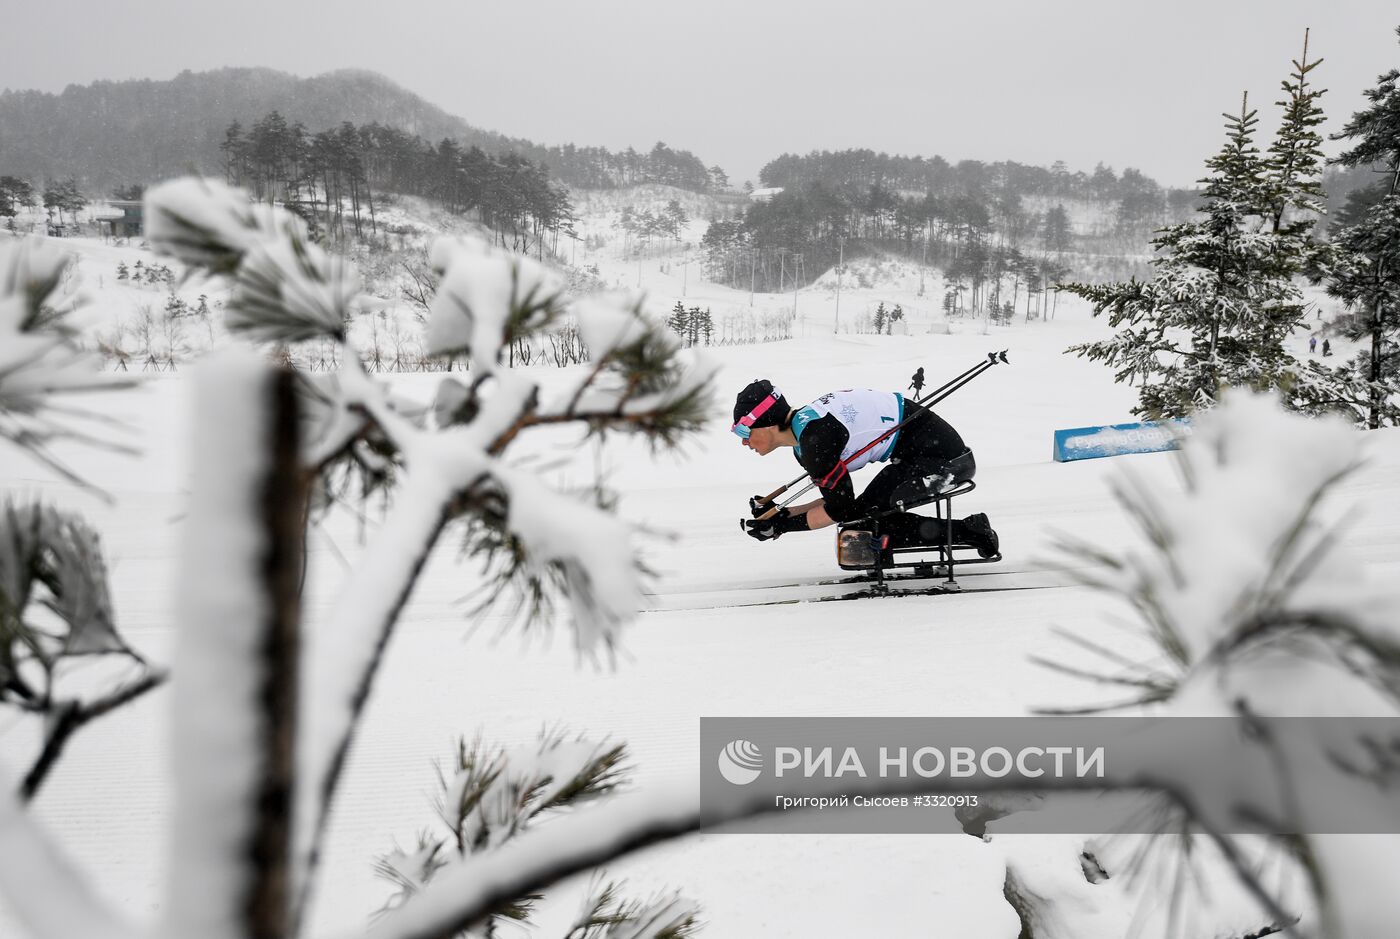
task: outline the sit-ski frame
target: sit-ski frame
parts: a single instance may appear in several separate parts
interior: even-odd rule
[[[952,544],[953,497],[971,492],[977,487],[973,480],[965,480],[947,490],[919,499],[896,501],[893,507],[862,520],[871,522],[876,548],[876,559],[873,574],[875,582],[872,592],[878,594],[888,592],[884,571],[892,569],[913,569],[915,577],[935,577],[939,571],[946,571],[947,577],[939,589],[954,592],[960,589],[955,576],[956,566],[998,563],[1003,559],[1000,552],[990,558],[959,558],[955,552],[962,549],[973,550],[972,546]],[[931,502],[935,504],[934,520],[942,522],[946,525],[944,544],[890,549],[891,555],[936,552],[936,557],[901,563],[883,564],[884,549],[879,548],[881,539],[880,520],[885,517],[908,512]]]

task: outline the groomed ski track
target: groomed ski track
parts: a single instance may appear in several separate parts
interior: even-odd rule
[[[928,576],[893,575],[887,578],[884,592],[879,592],[874,578],[857,575],[833,578],[765,584],[759,583],[713,587],[668,594],[648,595],[649,612],[770,606],[793,603],[868,600],[873,601],[1072,587],[1081,585],[1068,571],[1002,570],[991,567],[968,573],[959,572],[955,584],[949,584],[945,573]]]

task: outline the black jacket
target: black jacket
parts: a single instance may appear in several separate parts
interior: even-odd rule
[[[837,416],[828,414],[805,425],[798,441],[800,446],[799,463],[817,484],[824,499],[827,515],[839,522],[862,517],[849,473],[838,467],[842,452],[849,440],[849,431]],[[907,400],[904,415],[908,422],[901,429],[889,462],[897,464],[930,464],[950,460],[962,454],[967,449],[957,430],[934,412]]]

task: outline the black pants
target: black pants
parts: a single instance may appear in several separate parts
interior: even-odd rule
[[[938,489],[972,479],[976,472],[975,460],[970,449],[950,459],[917,453],[892,463],[880,471],[857,499],[862,519],[848,523],[842,527],[869,528],[869,517],[893,508],[896,501],[902,500],[909,505],[923,504],[931,499]],[[890,547],[908,547],[924,544],[944,544],[948,539],[948,523],[924,525],[930,518],[905,512],[896,512],[879,518],[879,532],[890,536]],[[965,536],[960,519],[952,522],[952,544],[964,543]]]

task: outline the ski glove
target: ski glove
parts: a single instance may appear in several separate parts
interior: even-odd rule
[[[742,522],[747,535],[761,541],[772,540],[787,532],[805,530],[809,529],[806,512],[794,516],[785,506],[770,518],[746,520]]]
[[[750,497],[749,502],[752,517],[756,519],[767,512],[773,507],[773,503],[766,500],[762,495],[755,495]],[[786,511],[785,507],[782,511]]]

